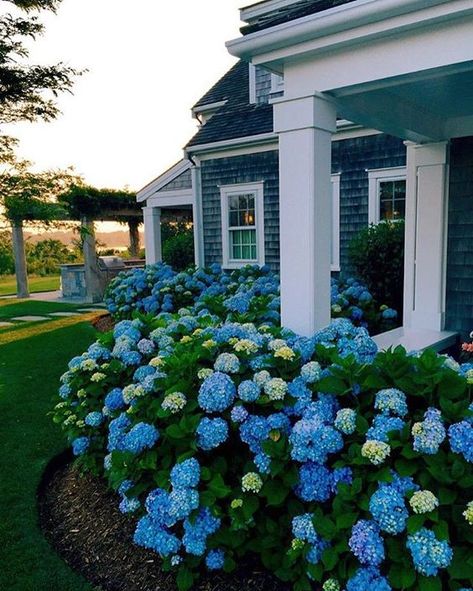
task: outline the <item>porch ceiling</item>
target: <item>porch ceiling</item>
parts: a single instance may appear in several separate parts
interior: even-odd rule
[[[340,115],[361,124],[413,141],[435,141],[464,136],[473,135],[473,61],[460,64],[452,73],[452,68],[442,68],[427,71],[334,90],[326,93],[334,98]]]

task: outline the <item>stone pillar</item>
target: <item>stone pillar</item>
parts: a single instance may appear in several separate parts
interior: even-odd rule
[[[83,253],[84,259],[85,277],[87,300],[90,304],[102,301],[103,297],[103,291],[101,284],[96,251],[94,221],[87,218],[82,218],[83,244]]]
[[[331,140],[336,128],[336,110],[334,105],[321,95],[295,99],[278,99],[274,105],[274,125],[279,137],[280,199],[280,248],[282,325],[302,335],[309,336],[330,323],[331,212],[332,208],[331,167]]]
[[[29,293],[26,257],[23,230],[23,222],[20,220],[12,222],[12,241],[14,258],[16,282],[17,286],[17,298],[28,298],[30,294]]]
[[[195,263],[196,267],[205,267],[204,254],[203,229],[202,208],[201,179],[201,167],[197,165],[192,167],[191,171],[192,177],[193,203],[192,209],[193,215],[193,225],[194,247]]]
[[[449,146],[448,142],[425,144],[414,144],[407,141],[406,235],[405,246],[404,312],[403,325],[410,328],[440,330],[444,329],[445,304],[446,256],[448,209],[448,164]]]
[[[143,207],[144,221],[145,243],[145,256],[147,265],[151,265],[162,261],[161,225],[161,209],[157,207]]]

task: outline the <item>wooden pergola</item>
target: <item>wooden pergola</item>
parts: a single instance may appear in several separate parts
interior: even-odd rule
[[[129,192],[109,190],[101,190],[85,186],[74,186],[58,198],[57,211],[53,216],[48,215],[48,221],[79,221],[81,225],[80,233],[82,239],[87,299],[92,302],[100,301],[101,297],[100,282],[100,274],[96,249],[95,231],[94,222],[99,221],[104,222],[108,221],[128,224],[130,241],[130,253],[134,256],[138,256],[140,246],[139,225],[142,221],[143,217],[141,205],[137,203],[135,195]],[[25,247],[23,232],[23,221],[43,221],[41,214],[36,211],[23,213],[22,219],[12,222],[12,233],[17,284],[17,298],[29,297]]]

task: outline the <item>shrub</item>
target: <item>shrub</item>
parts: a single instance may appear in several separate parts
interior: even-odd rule
[[[38,242],[34,245],[28,244],[26,251],[28,272],[44,276],[58,273],[60,264],[72,263],[77,261],[77,253],[71,252],[64,244],[57,240],[51,239],[47,239]]]
[[[136,521],[134,542],[159,553],[165,569],[176,568],[179,589],[189,589],[202,568],[232,570],[245,555],[257,555],[265,566],[298,591],[309,590],[314,580],[319,590],[373,591],[395,589],[426,591],[457,590],[472,580],[471,545],[473,541],[472,486],[473,415],[470,404],[471,392],[456,363],[431,351],[409,356],[402,348],[378,354],[366,331],[341,318],[309,339],[276,327],[221,323],[203,310],[198,317],[183,312],[118,322],[112,334],[104,335],[82,355],[71,360],[62,381],[54,419],[64,427],[81,467],[103,474],[120,497],[120,509]]]
[[[356,274],[380,304],[384,304],[402,313],[403,304],[404,252],[404,240],[405,226],[403,221],[383,222],[376,225],[371,225],[357,234],[349,245],[349,256]]]
[[[168,238],[167,240],[163,242],[163,258],[164,262],[170,265],[175,269],[179,271],[183,270],[193,264],[194,260],[194,240],[192,231],[187,231]]]
[[[3,230],[0,234],[0,275],[9,274],[13,274],[15,269],[12,244],[11,233]]]
[[[222,271],[219,265],[213,265],[205,269],[191,269],[177,274],[168,266],[160,263],[146,268],[121,273],[110,284],[105,299],[109,311],[117,318],[131,318],[134,311],[155,314],[161,311],[176,312],[184,306],[196,313],[205,308],[223,320],[243,322],[266,322],[277,325],[280,321],[279,277],[270,271],[268,267],[248,266],[227,273]],[[332,317],[350,318],[356,325],[367,327],[372,334],[392,328],[396,325],[397,312],[384,306],[379,307],[365,286],[353,279],[344,280],[332,279]]]

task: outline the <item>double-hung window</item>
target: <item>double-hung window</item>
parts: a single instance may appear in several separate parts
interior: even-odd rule
[[[405,216],[406,192],[406,169],[403,167],[380,169],[368,171],[369,183],[369,223],[378,223],[382,221],[390,221],[403,220]]]
[[[221,186],[220,190],[221,194],[223,266],[227,268],[237,268],[249,264],[264,264],[264,207],[263,202],[264,194],[263,183],[254,183],[250,184]]]

